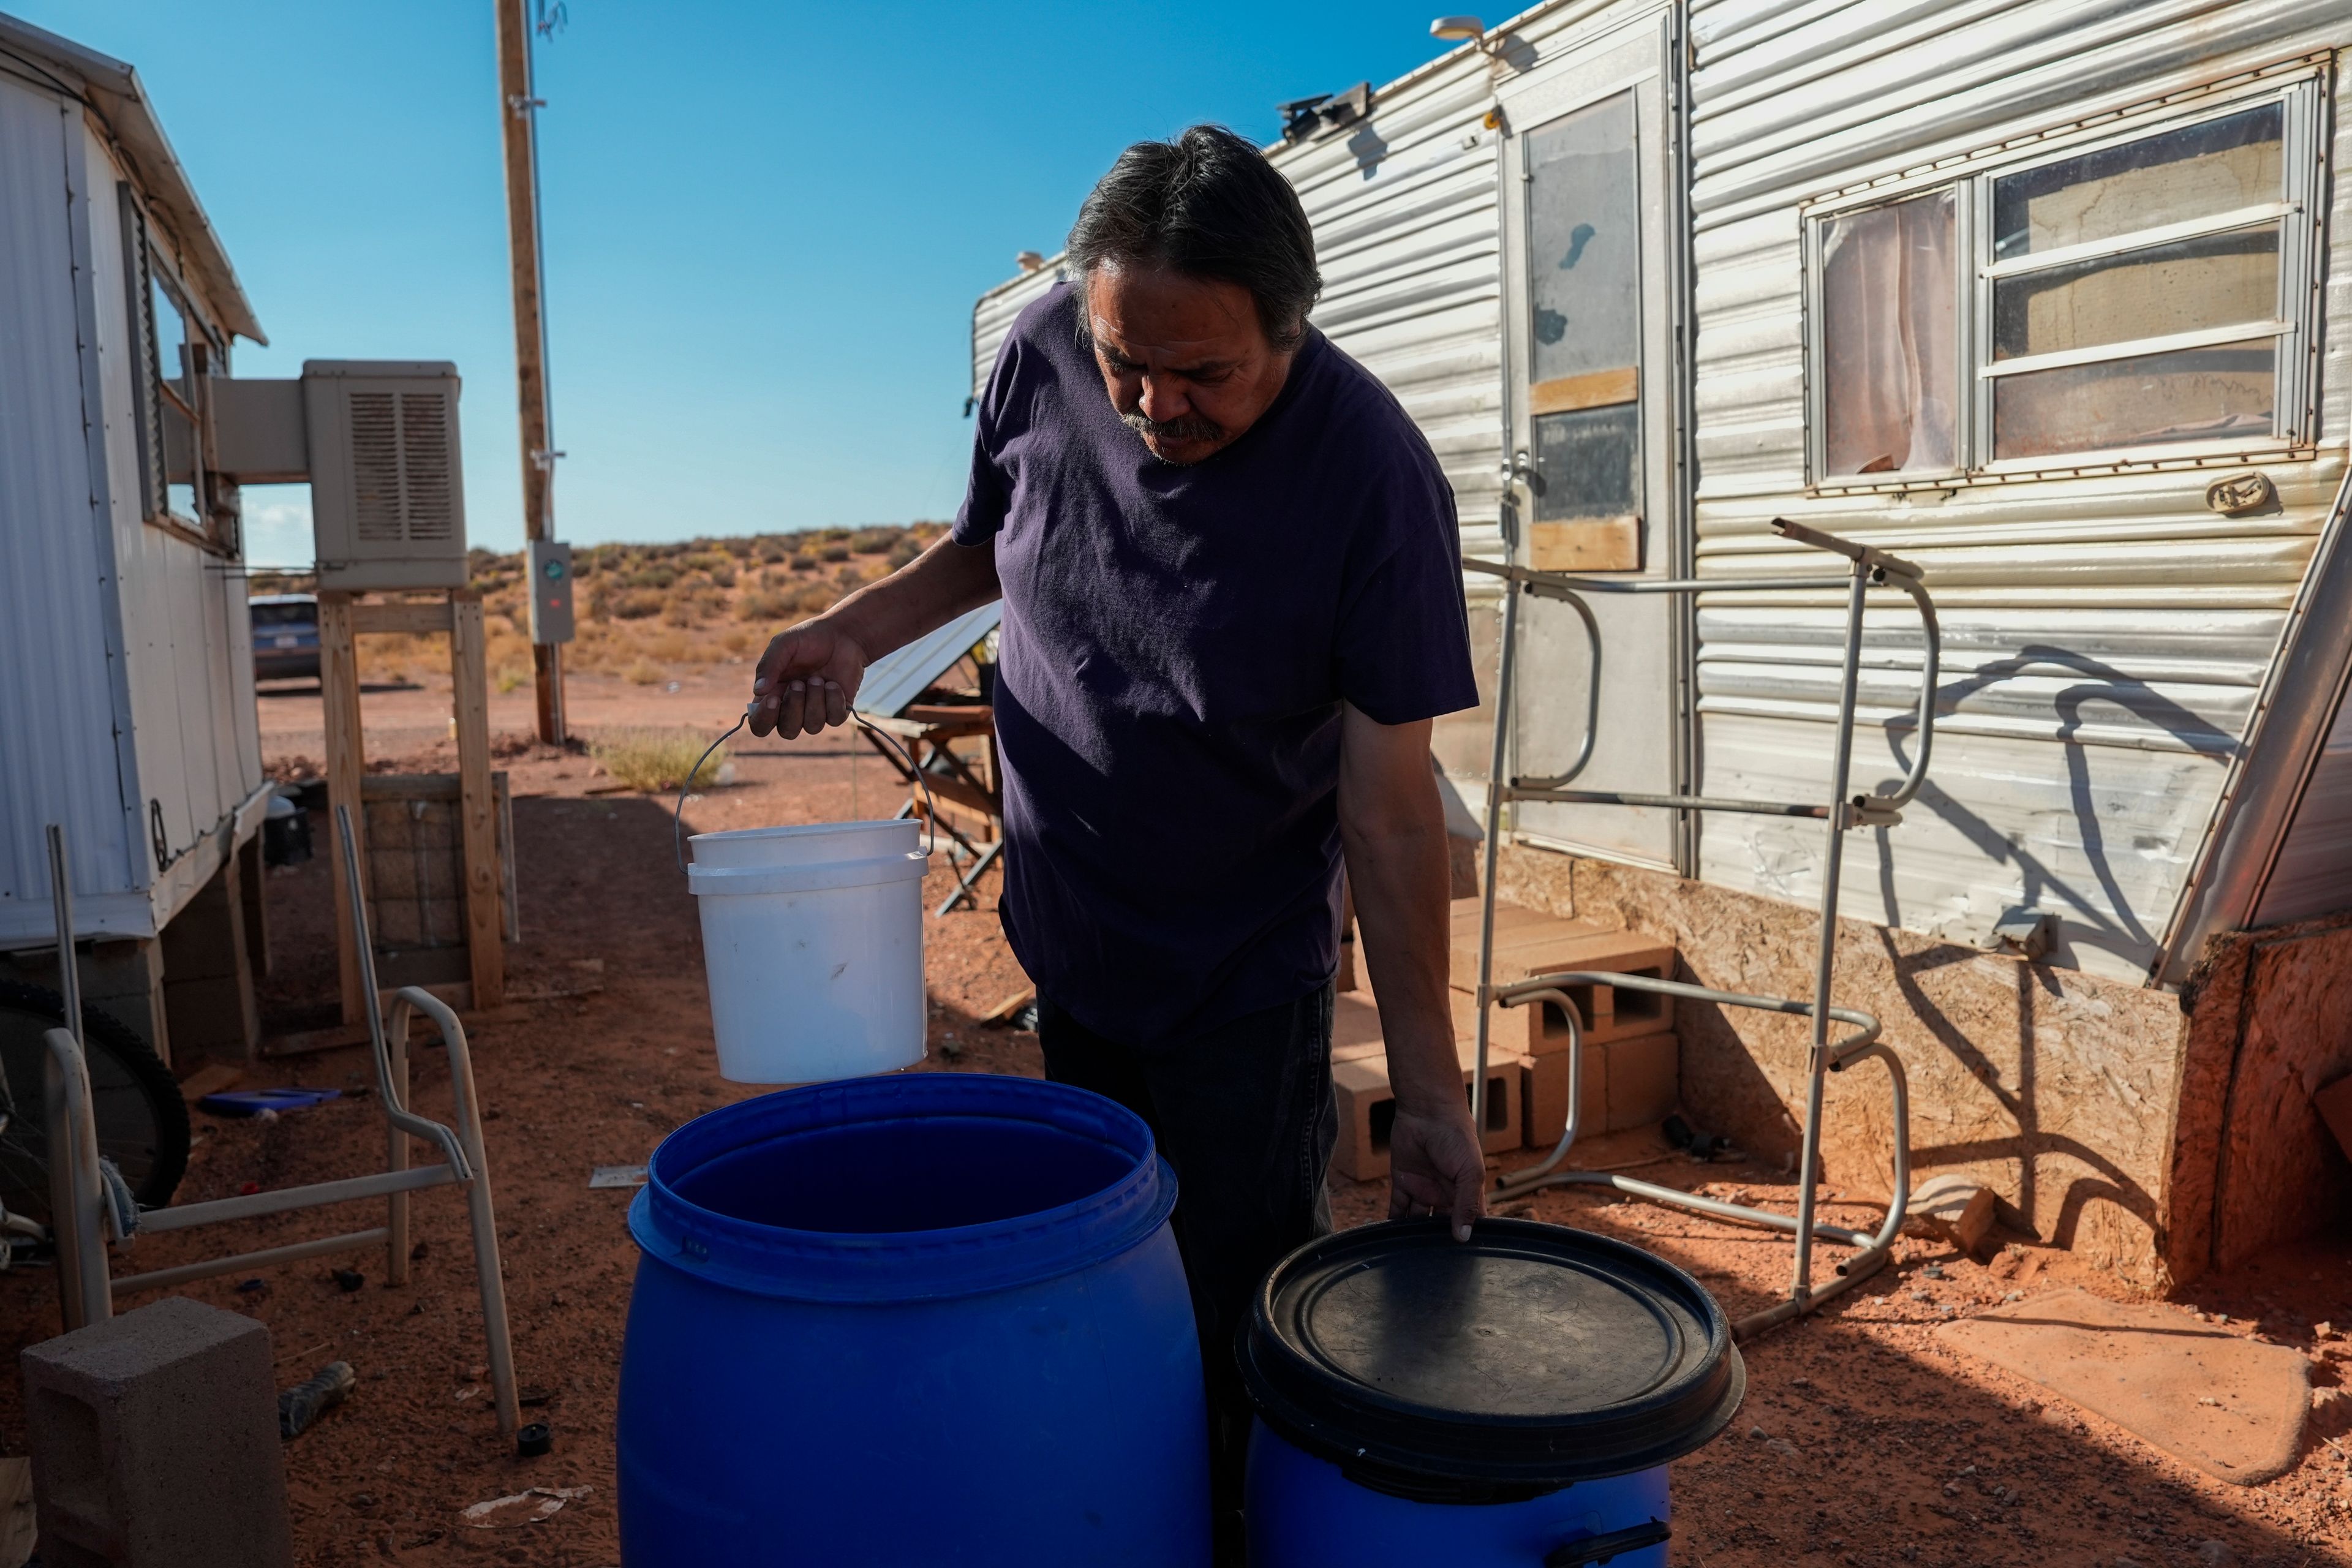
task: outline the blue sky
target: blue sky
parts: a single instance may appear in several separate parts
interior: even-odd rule
[[[1083,195],[1124,144],[1210,119],[1271,141],[1277,100],[1400,76],[1444,48],[1426,34],[1439,0],[824,6],[698,0],[568,0],[568,24],[538,45],[542,196],[562,536],[584,544],[945,518],[959,500],[971,427],[962,416],[971,299],[1010,273],[1019,249],[1056,250]],[[167,0],[0,0],[11,13],[136,65],[273,342],[236,350],[239,374],[294,376],[304,358],[448,358],[463,373],[468,531],[475,543],[513,549],[522,537],[491,0],[388,0],[375,5]],[[307,501],[299,489],[252,494],[248,556],[260,564],[308,561]]]

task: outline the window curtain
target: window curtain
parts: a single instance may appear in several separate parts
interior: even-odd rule
[[[1831,220],[1826,226],[1822,286],[1827,472],[1832,475],[1948,471],[1957,467],[1957,270],[1954,193],[1948,191]]]

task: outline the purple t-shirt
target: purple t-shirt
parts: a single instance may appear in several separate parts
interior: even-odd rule
[[[1115,414],[1090,351],[1077,342],[1075,296],[1059,285],[1022,312],[1004,342],[980,408],[969,490],[952,532],[961,545],[993,544],[1004,600],[994,701],[1008,840],[1002,917],[1013,951],[1038,987],[1095,1032],[1141,1048],[1306,994],[1335,973],[1340,856],[1337,795],[1342,699],[1384,724],[1421,720],[1475,704],[1452,492],[1424,438],[1385,386],[1311,330],[1276,402],[1242,437],[1201,464],[1160,461]]]

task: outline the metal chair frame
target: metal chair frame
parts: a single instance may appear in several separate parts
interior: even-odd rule
[[[71,907],[61,833],[51,826],[51,858],[69,1029],[48,1030],[47,1097],[51,1150],[65,1146],[66,1159],[52,1159],[53,1212],[70,1220],[54,1225],[66,1328],[110,1318],[116,1292],[172,1288],[197,1279],[383,1245],[388,1284],[405,1285],[410,1277],[408,1206],[411,1194],[437,1186],[459,1186],[467,1202],[497,1419],[502,1435],[514,1436],[520,1421],[500,1259],[477,1092],[466,1034],[453,1009],[420,987],[403,987],[385,1007],[367,1010],[378,1100],[386,1123],[386,1168],[376,1173],[142,1212],[131,1234],[184,1230],[295,1210],[383,1197],[386,1223],[368,1229],[110,1279],[105,1236],[131,1239],[105,1215],[85,1066],[79,1037],[79,1005],[71,942]],[[415,1114],[409,1107],[408,1027],[417,1012],[434,1022],[448,1051],[457,1126]],[[379,996],[350,806],[335,807],[365,996]],[[414,1136],[437,1150],[437,1162],[412,1169],[407,1144]],[[57,1136],[61,1126],[79,1130],[70,1141]]]
[[[1476,1066],[1472,1089],[1474,1124],[1483,1125],[1492,1006],[1555,1002],[1568,1024],[1570,1079],[1566,1128],[1549,1155],[1538,1165],[1497,1179],[1493,1195],[1508,1197],[1570,1184],[1608,1186],[1636,1199],[1790,1233],[1796,1238],[1791,1280],[1786,1300],[1734,1323],[1740,1339],[1814,1310],[1883,1266],[1906,1218],[1910,1169],[1907,1082],[1900,1058],[1879,1038],[1882,1025],[1870,1013],[1832,1005],[1838,897],[1845,833],[1854,827],[1893,826],[1924,784],[1931,755],[1940,645],[1937,619],[1918,565],[1783,519],[1773,529],[1790,542],[1843,556],[1849,564],[1841,574],[1655,579],[1591,577],[1465,559],[1465,567],[1507,579],[1487,799],[1477,984]],[[1502,808],[1514,800],[1747,813],[1821,820],[1826,834],[1812,1000],[1756,995],[1681,982],[1601,972],[1552,973],[1498,988],[1491,983]],[[1830,588],[1847,591],[1841,692],[1828,798],[1823,805],[1568,788],[1592,756],[1599,717],[1601,648],[1598,625],[1582,596],[1591,594],[1737,594]],[[1568,988],[1595,984],[1812,1019],[1796,1215],[1702,1196],[1614,1173],[1559,1170],[1580,1133],[1583,1044],[1579,1015]],[[1565,603],[1580,617],[1591,653],[1584,733],[1572,763],[1555,775],[1507,779],[1519,604],[1528,595]],[[1916,716],[1916,753],[1905,778],[1890,794],[1849,794],[1863,627],[1868,590],[1875,585],[1898,589],[1913,600],[1924,630],[1923,668]],[[1832,1225],[1815,1218],[1826,1076],[1864,1058],[1879,1059],[1888,1070],[1895,1131],[1894,1190],[1885,1218],[1874,1234]],[[1819,1237],[1857,1248],[1826,1284],[1812,1279],[1812,1243]],[[1833,1019],[1853,1029],[1832,1044],[1829,1027]]]

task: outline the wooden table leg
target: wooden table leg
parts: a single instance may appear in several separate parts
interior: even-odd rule
[[[499,1007],[504,1000],[502,879],[498,858],[496,826],[497,805],[490,777],[485,632],[482,604],[478,595],[466,591],[452,594],[451,663],[460,787],[460,816],[465,900],[473,1009]]]
[[[373,998],[363,998],[344,858],[337,843],[335,823],[341,807],[348,807],[364,889],[366,859],[364,808],[362,800],[364,768],[355,639],[350,594],[328,591],[318,597],[329,814],[324,852],[331,866],[342,1022],[347,1025],[363,1023]]]

